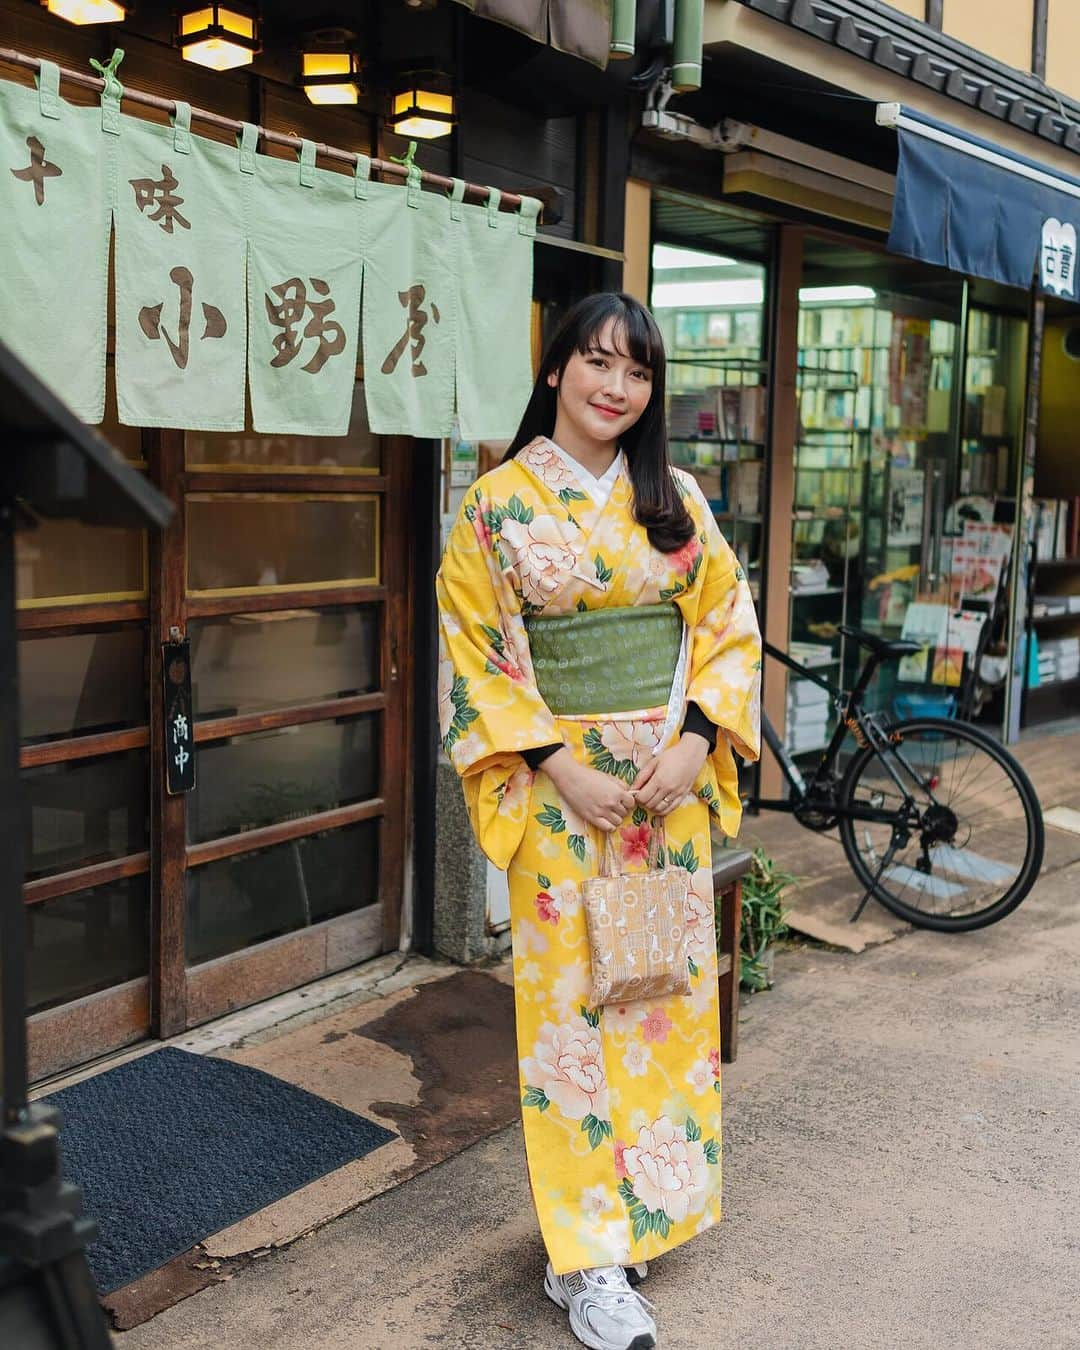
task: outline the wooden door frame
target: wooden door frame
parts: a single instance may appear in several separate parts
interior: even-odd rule
[[[400,945],[412,782],[412,608],[408,549],[413,440],[403,437],[380,437],[381,471],[377,477],[328,479],[292,474],[247,475],[242,487],[252,491],[379,490],[382,501],[380,539],[382,552],[379,583],[333,591],[295,591],[288,604],[311,606],[367,601],[378,605],[380,692],[337,703],[339,716],[360,702],[381,715],[379,746],[380,795],[370,801],[304,818],[308,822],[328,829],[378,815],[379,883],[377,901],[372,905],[183,969],[186,990],[185,1027],[192,1027],[351,966]],[[297,835],[302,822],[286,821],[260,829],[257,845],[254,832],[206,845],[187,845],[185,825],[183,847],[187,866],[239,851],[239,845],[267,846]],[[188,491],[230,491],[236,488],[232,476],[208,473],[187,473],[181,476]],[[214,599],[187,600],[185,618],[220,610],[237,610],[237,600],[221,604]],[[196,742],[206,738],[197,727]]]
[[[58,607],[21,614],[21,630],[61,631],[105,620],[145,620],[149,729],[83,738],[87,753],[149,744],[150,880],[150,975],[35,1014],[28,1026],[31,1077],[37,1081],[148,1037],[166,1039],[198,1024],[399,947],[409,919],[405,889],[410,888],[415,725],[414,640],[417,611],[416,562],[410,540],[431,522],[414,520],[413,491],[417,443],[406,437],[381,437],[382,471],[376,476],[341,478],[336,484],[299,474],[248,475],[243,486],[249,490],[376,489],[382,497],[380,584],[291,594],[289,604],[322,605],[372,603],[378,608],[380,692],[291,710],[286,720],[296,722],[373,711],[380,713],[380,796],[306,819],[328,829],[379,815],[379,899],[372,905],[189,968],[185,961],[186,871],[192,852],[201,860],[238,851],[236,838],[188,846],[186,798],[165,793],[160,652],[173,627],[186,637],[189,617],[237,608],[237,603],[186,598],[186,494],[192,490],[228,490],[237,484],[233,476],[185,471],[183,431],[144,432],[144,451],[151,480],[172,499],[177,514],[168,529],[149,538],[148,604]],[[297,834],[297,822],[285,821],[245,837],[252,849]],[[86,869],[81,886],[128,874],[130,859]],[[237,733],[281,720],[274,714],[218,720]],[[31,900],[71,889],[76,873],[63,880],[30,883]],[[24,762],[47,761],[72,748],[56,744],[23,749]],[[255,610],[282,604],[253,595],[243,606]],[[204,739],[205,724],[196,728],[196,741]]]

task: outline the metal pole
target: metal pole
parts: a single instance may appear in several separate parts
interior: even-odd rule
[[[176,107],[174,100],[124,87],[123,102],[151,108],[173,115]],[[193,119],[217,128],[239,134],[243,123],[194,106],[190,112]],[[280,133],[260,126],[256,129],[263,143],[287,147],[299,153],[302,143],[301,137]],[[61,79],[100,93],[104,85],[104,80],[60,65]],[[0,62],[35,71],[40,68],[40,60],[13,49],[0,48]],[[317,155],[323,159],[354,166],[359,156],[354,152],[320,143],[316,147]],[[405,178],[409,172],[404,164],[372,157],[370,170],[381,177],[390,176]],[[421,181],[424,185],[449,190],[453,185],[452,178],[421,169]],[[490,189],[486,186],[466,183],[465,198],[484,203],[488,201]],[[499,204],[499,210],[516,211],[524,198],[519,194],[503,192]]]
[[[1008,624],[1009,671],[1006,686],[1004,740],[1009,745],[1019,740],[1029,637],[1025,622],[1031,573],[1029,564],[1030,544],[1034,531],[1033,503],[1046,307],[1044,299],[1033,284],[1029,307],[1027,363],[1023,432],[1014,481],[1015,505],[1013,544],[1010,565],[1010,596]]]
[[[27,1099],[26,986],[25,969],[25,914],[23,900],[23,821],[19,764],[19,723],[15,589],[15,511],[11,501],[0,501],[0,840],[4,841],[0,851],[0,1016],[2,1027],[4,1125],[16,1125],[24,1118]]]

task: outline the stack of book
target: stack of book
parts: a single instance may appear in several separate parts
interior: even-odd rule
[[[1069,499],[1036,499],[1034,503],[1035,514],[1036,557],[1040,561],[1051,561],[1077,555],[1080,550],[1080,496]]]
[[[977,447],[969,448],[962,461],[960,486],[962,494],[1007,494],[1009,489],[1010,448],[1006,443],[991,448]]]
[[[1036,594],[1033,599],[1032,614],[1034,618],[1050,617],[1055,618],[1071,614],[1080,614],[1080,594],[1042,595]]]
[[[790,754],[798,754],[824,748],[829,739],[831,706],[828,692],[809,680],[794,678],[788,684],[785,744]]]
[[[698,436],[698,413],[701,402],[701,395],[697,393],[674,393],[670,395],[668,411],[669,435],[674,439],[692,439]]]
[[[791,567],[791,590],[802,592],[820,592],[829,586],[828,568],[820,558],[796,564]]]
[[[835,659],[832,647],[826,643],[817,643],[790,641],[788,653],[792,660],[806,668],[827,667],[834,664]]]
[[[715,389],[715,422],[718,435],[724,439],[748,442],[763,442],[766,408],[765,387],[760,385],[742,385],[738,386],[720,386]]]
[[[1062,638],[1041,640],[1038,647],[1039,685],[1063,682],[1080,677],[1080,636],[1070,636]]]

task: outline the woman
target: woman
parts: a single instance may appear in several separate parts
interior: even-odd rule
[[[760,637],[748,585],[692,477],[669,466],[664,410],[665,366],[662,338],[648,310],[626,294],[599,294],[573,307],[551,344],[516,436],[502,464],[469,489],[436,580],[441,630],[440,721],[444,747],[461,777],[475,835],[489,858],[509,876],[523,1123],[533,1197],[549,1258],[544,1290],[567,1311],[576,1337],[595,1350],[644,1350],[657,1342],[648,1303],[627,1283],[625,1266],[643,1275],[646,1261],[710,1227],[720,1217],[720,1114],[718,989],[709,842],[710,813],[730,835],[737,832],[740,810],[732,748],[752,759],[758,750]],[[601,1008],[589,1007],[590,970],[580,882],[598,871],[602,850],[613,842],[623,871],[645,868],[661,821],[671,862],[690,871],[690,993]]]

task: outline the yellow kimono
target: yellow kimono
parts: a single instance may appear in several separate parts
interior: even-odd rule
[[[748,584],[691,475],[673,471],[697,530],[685,547],[667,555],[654,550],[632,514],[632,487],[623,467],[605,505],[596,505],[555,445],[540,438],[470,488],[448,543],[437,581],[441,644],[439,714],[444,748],[461,777],[473,828],[486,855],[509,876],[518,1046],[525,1136],[532,1193],[554,1272],[648,1260],[711,1226],[720,1218],[721,1120],[718,990],[709,833],[710,811],[729,835],[737,832],[741,812],[732,749],[756,759],[759,740],[760,636]],[[669,860],[690,871],[690,994],[601,1008],[588,1007],[591,974],[580,881],[596,873],[603,834],[573,814],[545,773],[528,769],[521,751],[563,741],[580,761],[630,781],[651,756],[678,738],[688,700],[722,730],[693,790],[665,819]],[[606,714],[599,694],[596,715],[555,717],[535,686],[524,619],[528,616],[674,602],[685,621],[684,653],[668,705]],[[652,824],[640,808],[614,834],[625,872],[646,866]]]

